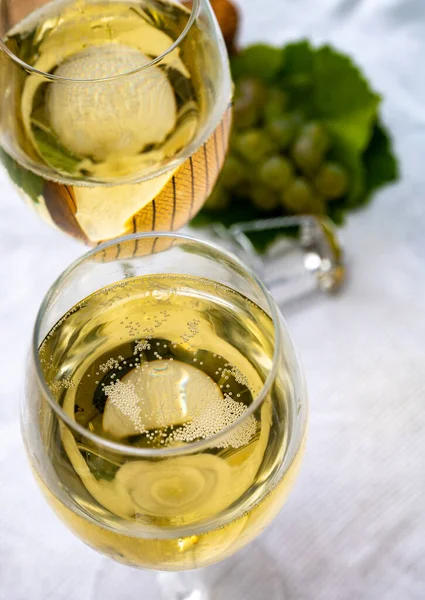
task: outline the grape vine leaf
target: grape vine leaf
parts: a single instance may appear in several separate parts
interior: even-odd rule
[[[265,44],[257,44],[249,47],[239,54],[233,57],[231,65],[233,78],[236,81],[242,78],[251,77],[257,77],[267,81],[272,81],[278,74],[282,66],[284,57],[281,50]]]
[[[81,162],[81,159],[77,158],[70,152],[58,144],[53,135],[50,131],[40,127],[38,123],[34,122],[34,127],[36,134],[37,143],[41,154],[46,162],[58,171],[72,174],[76,174],[77,168]]]
[[[375,191],[384,186],[397,181],[400,175],[399,170],[399,166],[392,148],[392,139],[382,123],[378,120],[375,125],[371,141],[363,156],[363,160],[365,171],[365,192],[362,203],[367,202],[371,197]]]
[[[43,179],[39,176],[23,168],[0,147],[0,162],[6,170],[10,178],[15,184],[19,188],[32,200],[36,203],[39,203],[39,196],[42,194],[44,183]]]
[[[311,46],[306,39],[297,43],[288,44],[282,51],[282,67],[276,77],[274,83],[284,89],[290,97],[292,106],[298,110],[302,110],[306,114],[314,113],[311,107],[311,98],[314,82],[314,52]]]
[[[301,109],[309,117],[322,120],[336,137],[346,141],[351,147],[359,152],[364,151],[370,141],[381,99],[379,95],[373,92],[368,83],[359,70],[349,57],[338,52],[328,45],[317,49],[313,48],[307,40],[290,44],[283,51],[283,65],[275,82],[289,92],[294,107]]]
[[[380,96],[373,92],[369,85],[350,58],[339,53],[327,46],[318,49],[315,55],[315,81],[312,101],[315,113],[326,123],[335,136],[349,144],[354,150],[362,152],[369,144],[381,100]]]

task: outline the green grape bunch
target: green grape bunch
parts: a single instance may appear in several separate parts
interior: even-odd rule
[[[230,143],[230,149],[217,185],[207,201],[205,208],[213,212],[223,212],[234,202],[247,206],[259,213],[288,214],[327,214],[329,203],[339,200],[347,194],[350,183],[348,172],[343,165],[332,160],[333,142],[325,124],[317,120],[310,120],[293,106],[287,93],[274,85],[267,86],[260,78],[245,78],[237,81],[234,104],[234,123]]]
[[[280,46],[258,43],[242,48],[230,56],[231,71],[235,85],[233,123],[228,155],[217,185],[208,199],[205,207],[190,223],[196,228],[219,222],[226,227],[263,218],[302,214],[325,215],[337,225],[343,225],[347,215],[355,210],[366,207],[378,191],[399,179],[399,164],[393,149],[393,139],[381,116],[382,96],[373,89],[370,81],[351,57],[328,44],[315,47],[307,38]],[[261,253],[278,237],[288,233],[288,229],[278,228],[254,233],[249,239]]]

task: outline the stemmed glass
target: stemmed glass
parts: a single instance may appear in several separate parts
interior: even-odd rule
[[[276,304],[257,275],[229,253],[213,245],[186,236],[165,234],[136,234],[95,248],[68,268],[47,293],[37,317],[27,369],[21,416],[22,432],[35,477],[52,509],[77,536],[101,553],[127,565],[160,571],[159,587],[165,599],[200,600],[211,597],[201,578],[182,571],[204,567],[228,558],[253,540],[276,516],[291,489],[301,461],[306,432],[307,402],[302,374],[290,337]],[[106,571],[103,586],[113,598],[114,580]],[[133,594],[138,581],[127,581]],[[122,277],[127,264],[131,271]],[[147,587],[142,597],[150,598]]]
[[[27,0],[17,3],[7,0],[0,0],[0,160],[20,195],[42,218],[62,231],[92,245],[133,232],[178,230],[199,211],[214,186],[226,154],[231,123],[230,101],[232,93],[228,59],[222,35],[208,0],[195,0],[191,3],[178,0],[116,0],[109,2],[86,0],[61,1]],[[322,246],[329,246],[329,226],[315,219],[314,254],[319,257],[318,270],[335,274],[340,268],[339,256],[331,251],[331,264],[322,260]],[[247,230],[242,224],[227,231],[213,233],[222,242],[230,242],[233,250],[245,259],[261,266],[243,232]],[[254,224],[255,229],[292,227],[295,218],[303,230],[311,231],[312,217],[301,217]],[[330,290],[339,286],[339,277],[328,278]]]
[[[181,0],[72,0],[68,2],[39,0],[0,0],[0,159],[21,196],[47,222],[90,245],[137,231],[178,230],[197,213],[213,188],[225,156],[231,122],[230,104],[232,92],[227,53],[220,29],[208,0],[193,0],[190,8]]]

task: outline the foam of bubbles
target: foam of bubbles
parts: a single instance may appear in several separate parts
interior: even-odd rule
[[[137,391],[133,382],[125,382],[119,380],[104,387],[104,393],[108,396],[108,400],[112,406],[116,407],[121,415],[131,422],[133,426],[133,433],[141,433],[145,431],[145,427],[142,422],[141,415],[141,408]],[[116,435],[116,430],[124,422],[120,418],[118,425],[108,427],[111,433]]]
[[[225,394],[221,399],[212,403],[196,417],[173,432],[170,436],[172,441],[191,442],[200,438],[205,439],[218,434],[224,429],[230,426],[247,411],[246,405],[241,402],[233,400],[229,395]],[[219,442],[215,443],[214,447],[226,448],[230,447],[239,448],[247,445],[255,434],[257,429],[257,421],[251,414],[242,424],[228,434]]]
[[[149,441],[153,440],[161,429],[171,428],[171,432],[161,432],[162,439],[160,443],[170,445],[180,442],[188,443],[200,439],[207,439],[218,434],[224,429],[229,427],[247,411],[247,405],[232,398],[230,394],[222,392],[215,382],[202,371],[193,366],[174,360],[157,360],[137,366],[123,378],[104,387],[104,392],[107,397],[103,420],[104,429],[118,438],[122,438],[139,434],[146,434]],[[249,443],[257,429],[257,420],[251,415],[213,447],[228,447],[239,448]]]

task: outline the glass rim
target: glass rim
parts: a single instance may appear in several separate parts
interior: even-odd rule
[[[249,418],[262,404],[266,398],[276,378],[279,358],[281,353],[283,334],[290,340],[289,332],[284,329],[280,312],[268,289],[258,276],[235,255],[213,243],[199,239],[195,237],[172,232],[147,232],[128,235],[101,244],[90,250],[71,263],[54,282],[45,295],[38,311],[33,331],[31,347],[33,361],[38,382],[45,395],[50,406],[58,418],[72,431],[81,435],[99,446],[126,456],[149,458],[165,458],[190,454],[210,448]],[[106,249],[127,241],[155,238],[168,238],[166,237],[193,243],[206,249],[212,249],[217,252],[243,270],[259,287],[267,303],[267,309],[272,320],[275,333],[275,340],[272,361],[272,366],[265,380],[261,389],[245,412],[232,423],[216,434],[205,439],[188,443],[184,446],[152,449],[142,448],[134,448],[122,443],[110,440],[91,432],[75,421],[62,407],[53,395],[44,377],[38,351],[40,346],[38,340],[43,319],[51,301],[57,293],[58,288],[76,268],[92,257]],[[302,387],[301,376],[297,386]]]
[[[67,83],[83,83],[87,84],[114,81],[134,75],[150,68],[161,62],[164,58],[176,49],[186,37],[199,15],[201,4],[204,0],[192,0],[192,5],[189,19],[185,27],[179,36],[166,51],[146,64],[124,73],[107,77],[87,79],[69,78],[56,75],[42,71],[30,65],[21,59],[8,48],[4,42],[2,37],[0,37],[0,51],[2,51],[15,63],[20,67],[31,73],[52,81]]]

